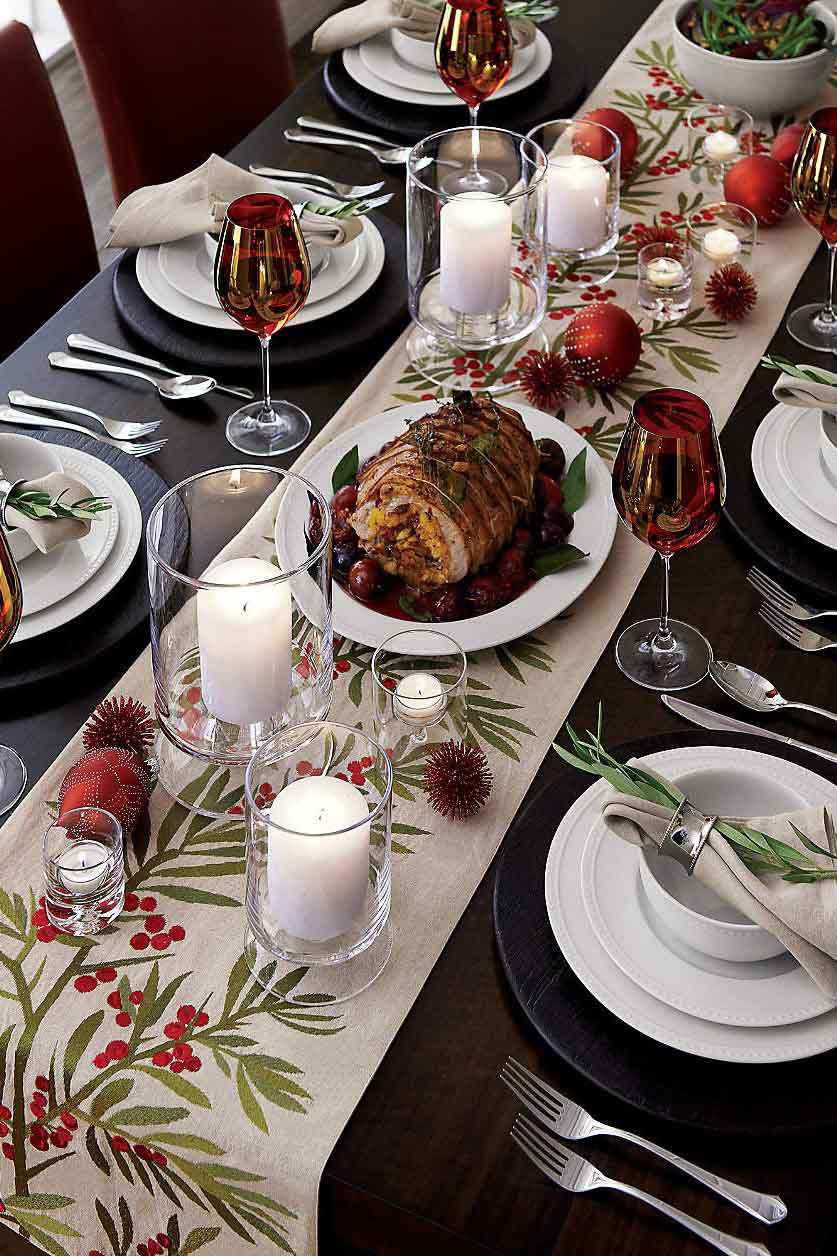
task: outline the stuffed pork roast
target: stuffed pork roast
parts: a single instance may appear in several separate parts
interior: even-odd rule
[[[539,463],[538,449],[518,413],[486,396],[463,393],[417,421],[373,458],[359,476],[357,504],[350,521],[366,552],[386,571],[414,589],[425,591],[459,581],[492,561],[510,540],[515,527],[532,502],[534,482]]]

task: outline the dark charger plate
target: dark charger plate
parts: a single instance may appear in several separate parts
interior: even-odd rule
[[[575,977],[555,941],[546,912],[544,882],[546,859],[559,819],[591,783],[590,777],[561,763],[550,782],[518,816],[503,845],[496,874],[494,897],[494,926],[500,958],[508,981],[527,1018],[549,1046],[592,1083],[650,1116],[688,1126],[695,1131],[753,1136],[807,1133],[837,1124],[837,1094],[834,1087],[835,1052],[783,1064],[738,1064],[707,1060],[667,1047],[634,1030],[606,1010]],[[613,753],[621,761],[677,747],[721,745],[776,753],[776,743],[707,732],[649,737],[614,749]],[[783,746],[782,756],[837,782],[837,768]]]

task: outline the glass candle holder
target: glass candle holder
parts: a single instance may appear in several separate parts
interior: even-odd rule
[[[43,841],[43,863],[45,887],[45,908],[49,922],[62,933],[74,936],[91,936],[107,928],[119,915],[123,907],[125,878],[122,826],[113,815],[99,807],[82,807],[68,811],[46,831]]]
[[[172,488],[155,507],[148,522],[148,561],[152,655],[157,719],[161,730],[157,745],[160,781],[174,797],[206,815],[222,815],[244,790],[244,769],[255,751],[282,728],[326,715],[332,698],[331,525],[328,503],[315,486],[289,470],[240,465],[201,473]],[[211,772],[195,797],[195,781],[213,764],[230,773],[222,792],[211,787]]]
[[[468,734],[467,657],[457,643],[447,635],[431,629],[417,628],[403,630],[388,637],[375,651],[372,662],[375,732],[396,765],[414,772],[432,744],[451,739],[466,740]]]
[[[548,122],[534,128],[528,134],[546,153],[548,164],[547,251],[551,260],[558,266],[562,282],[574,286],[590,283],[589,278],[581,280],[579,270],[594,274],[600,284],[613,276],[618,267],[618,257],[614,251],[618,239],[619,223],[621,145],[617,135],[606,126],[587,120],[562,119]]]
[[[657,319],[666,321],[680,318],[687,313],[691,302],[692,290],[692,251],[686,244],[670,242],[652,242],[640,248],[637,255],[637,267],[638,305]]]
[[[279,986],[290,971],[306,965],[308,973],[285,997],[311,1003],[317,995],[330,1002],[356,994],[378,976],[390,953],[392,765],[381,745],[359,729],[327,720],[294,725],[271,738],[253,756],[246,773],[247,856],[245,956],[254,976],[267,990]]]
[[[701,293],[709,276],[725,264],[738,263],[754,276],[755,270],[758,224],[754,214],[747,208],[730,202],[722,201],[707,205],[692,212],[687,219],[687,239],[694,255],[694,277]]]
[[[737,106],[705,102],[695,106],[688,112],[686,121],[689,145],[688,156],[693,179],[697,182],[704,180],[711,185],[722,184],[726,171],[736,162],[753,151],[753,117],[745,110]]]
[[[481,127],[455,129],[433,134],[413,147],[407,161],[407,250],[409,306],[414,325],[406,346],[412,366],[423,376],[443,386],[451,380],[451,359],[459,354],[489,353],[501,345],[525,341],[540,327],[546,308],[546,264],[544,241],[546,206],[546,158],[536,143],[512,131]],[[451,191],[450,173],[474,169],[503,177],[507,190],[501,194]],[[494,392],[512,387],[487,373],[484,387]]]

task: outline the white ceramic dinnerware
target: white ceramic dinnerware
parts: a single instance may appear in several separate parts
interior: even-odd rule
[[[751,454],[752,468],[758,487],[769,504],[784,520],[804,535],[831,549],[837,549],[837,488],[826,472],[821,455],[819,411],[778,405],[768,412],[755,433]]]
[[[0,438],[0,467],[5,478],[12,484],[21,479],[34,480],[62,470],[62,464],[56,447],[34,438],[12,433],[1,433]],[[20,563],[36,552],[36,546],[26,532],[13,528],[8,534],[9,545],[16,562]]]
[[[404,60],[395,50],[394,44],[385,33],[365,41],[357,47],[362,62],[369,71],[384,81],[399,87],[426,93],[435,96],[450,96],[450,90],[440,77],[436,69],[432,42],[428,44],[430,59],[430,69],[418,67]],[[536,44],[534,41],[524,49],[515,49],[512,70],[506,83],[512,83],[529,68],[536,55]],[[413,44],[420,42],[405,36]]]
[[[820,453],[827,478],[830,480],[837,495],[837,415],[821,411],[820,418]]]

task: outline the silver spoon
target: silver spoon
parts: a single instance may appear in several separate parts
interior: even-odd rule
[[[713,660],[710,664],[709,673],[713,680],[725,694],[745,707],[762,714],[771,714],[787,709],[797,709],[820,715],[837,722],[837,713],[810,704],[786,700],[770,681],[749,668],[723,660]]]
[[[172,400],[185,400],[199,397],[216,388],[215,378],[203,375],[177,375],[169,379],[159,380],[143,372],[134,369],[85,360],[63,352],[52,352],[48,354],[49,365],[65,369],[106,374],[119,374],[137,377],[151,383],[163,399]]]

